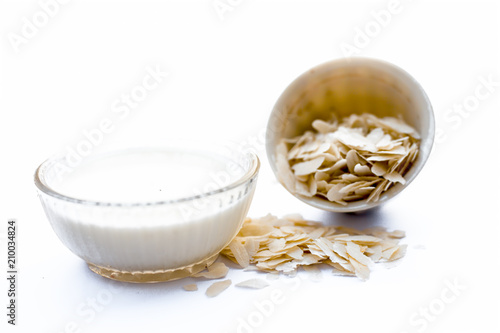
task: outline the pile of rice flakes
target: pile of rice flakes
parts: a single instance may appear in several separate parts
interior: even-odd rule
[[[399,239],[405,237],[405,232],[397,230],[390,233],[382,228],[372,228],[361,231],[341,226],[325,226],[318,222],[306,221],[299,215],[290,215],[280,218],[270,215],[255,219],[247,218],[241,230],[233,240],[221,253],[244,268],[254,263],[258,270],[270,272],[282,272],[286,274],[294,274],[299,266],[306,267],[319,264],[326,264],[334,267],[334,273],[345,275],[355,275],[363,280],[368,280],[370,273],[370,267],[373,262],[391,261],[404,257],[407,245],[399,245]]]
[[[307,197],[319,196],[344,206],[349,202],[366,199],[368,203],[379,201],[379,196],[397,182],[405,184],[404,176],[417,157],[420,137],[416,130],[400,119],[392,117],[379,118],[371,114],[364,113],[360,115],[353,114],[338,121],[327,122],[322,120],[315,120],[312,124],[314,131],[307,131],[303,135],[289,139],[283,139],[277,147],[277,166],[280,177],[286,188],[292,192]]]

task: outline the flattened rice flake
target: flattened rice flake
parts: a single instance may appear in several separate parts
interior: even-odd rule
[[[288,275],[294,275],[298,268],[321,264],[327,264],[333,267],[335,274],[348,275],[355,275],[363,280],[369,279],[370,267],[374,263],[382,261],[393,261],[401,258],[406,254],[407,245],[399,245],[399,240],[405,236],[404,231],[398,230],[390,232],[380,227],[371,228],[363,231],[341,226],[325,226],[319,223],[305,220],[300,215],[291,215],[280,218],[270,215],[254,219],[246,218],[242,230],[237,236],[238,243],[245,244],[252,242],[252,246],[228,246],[220,253],[239,264],[237,257],[248,257],[248,263],[255,265],[245,268],[255,267],[260,270],[272,273],[281,272]],[[264,237],[262,234],[262,230],[268,231]],[[239,252],[246,251],[246,255]],[[260,241],[255,241],[257,236]]]
[[[351,201],[365,200],[369,202],[376,202],[384,192],[388,190],[396,183],[406,184],[405,175],[418,155],[419,133],[401,119],[391,117],[379,118],[371,114],[364,113],[360,115],[354,114],[339,121],[335,120],[329,122],[318,119],[312,122],[313,129],[296,138],[282,140],[277,147],[277,167],[280,180],[291,192],[307,197],[318,196],[341,205],[346,205]]]

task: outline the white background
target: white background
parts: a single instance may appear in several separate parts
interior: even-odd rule
[[[220,16],[214,8],[214,1],[72,1],[62,5],[49,21],[15,48],[12,35],[22,36],[22,27],[42,10],[38,1],[0,1],[1,54],[0,65],[0,205],[2,270],[6,272],[6,220],[16,218],[19,228],[18,326],[6,325],[7,281],[2,277],[0,295],[2,332],[73,332],[110,332],[139,330],[145,332],[289,332],[325,330],[343,332],[495,332],[499,331],[498,240],[499,136],[499,8],[494,1],[402,1],[383,28],[372,13],[388,9],[390,1],[292,1],[222,0],[231,7]],[[378,266],[368,282],[333,275],[325,269],[319,282],[302,271],[293,279],[282,277],[263,290],[242,290],[233,286],[213,300],[203,294],[210,281],[199,281],[199,292],[189,293],[180,288],[191,280],[148,285],[117,284],[91,273],[83,262],[63,246],[52,231],[36,195],[32,176],[37,165],[52,154],[77,146],[85,137],[83,132],[95,129],[103,118],[111,118],[113,129],[95,149],[117,145],[157,144],[176,137],[229,139],[257,149],[262,161],[261,174],[250,215],[301,213],[306,217],[330,224],[344,224],[360,228],[377,225],[406,230],[409,252],[399,266],[389,269]],[[292,197],[274,180],[264,152],[262,133],[273,105],[281,92],[296,76],[319,63],[344,56],[341,45],[357,46],[357,55],[381,58],[404,68],[422,84],[433,104],[439,134],[432,155],[421,174],[405,191],[378,211],[363,215],[328,214],[309,207]],[[113,113],[113,104],[142,82],[149,66],[170,73],[126,118]],[[235,283],[261,274],[232,269],[228,276]],[[442,295],[453,296],[447,284],[459,283],[460,289],[449,303],[441,302]],[[369,28],[371,36],[360,45],[360,31]],[[282,294],[279,304],[270,305],[272,293]],[[418,312],[430,307],[432,316],[425,320]],[[480,100],[475,97],[476,89],[489,95]],[[495,82],[487,87],[480,83],[482,79]],[[93,300],[107,304],[90,307]]]

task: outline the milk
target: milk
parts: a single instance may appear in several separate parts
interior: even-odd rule
[[[246,173],[243,167],[215,154],[195,153],[176,150],[160,151],[151,150],[114,154],[102,158],[86,161],[61,180],[54,177],[51,187],[58,192],[69,197],[88,201],[82,202],[73,202],[66,200],[56,200],[48,196],[40,196],[55,231],[63,243],[74,253],[91,264],[114,270],[130,272],[171,270],[197,263],[217,253],[228,244],[238,231],[248,210],[255,187],[255,180],[194,200],[181,199],[196,195],[232,184]]]
[[[159,151],[151,151],[139,151],[123,152],[92,160],[85,161],[71,172],[64,179],[60,179],[52,184],[53,188],[60,193],[72,197],[85,200],[120,203],[128,203],[168,201],[200,194],[207,188],[211,189],[230,184],[243,175],[243,169],[223,157],[189,153],[177,150]],[[218,176],[223,171],[225,178],[219,181]]]

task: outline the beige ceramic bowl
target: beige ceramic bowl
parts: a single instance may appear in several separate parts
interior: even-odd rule
[[[354,212],[370,209],[386,202],[407,187],[418,174],[424,165],[430,153],[433,144],[435,127],[432,107],[426,93],[415,79],[402,69],[387,62],[368,58],[352,58],[331,61],[310,69],[292,82],[279,97],[272,112],[267,126],[266,149],[272,169],[279,181],[286,187],[276,168],[276,147],[282,138],[291,138],[302,134],[307,130],[312,129],[311,122],[316,119],[328,120],[333,112],[340,118],[351,114],[372,113],[379,117],[402,115],[403,119],[417,130],[421,137],[419,156],[405,176],[406,185],[397,184],[383,194],[378,202],[356,201],[344,206],[316,196],[311,198],[293,194],[298,198],[310,205],[324,210],[336,212]]]

